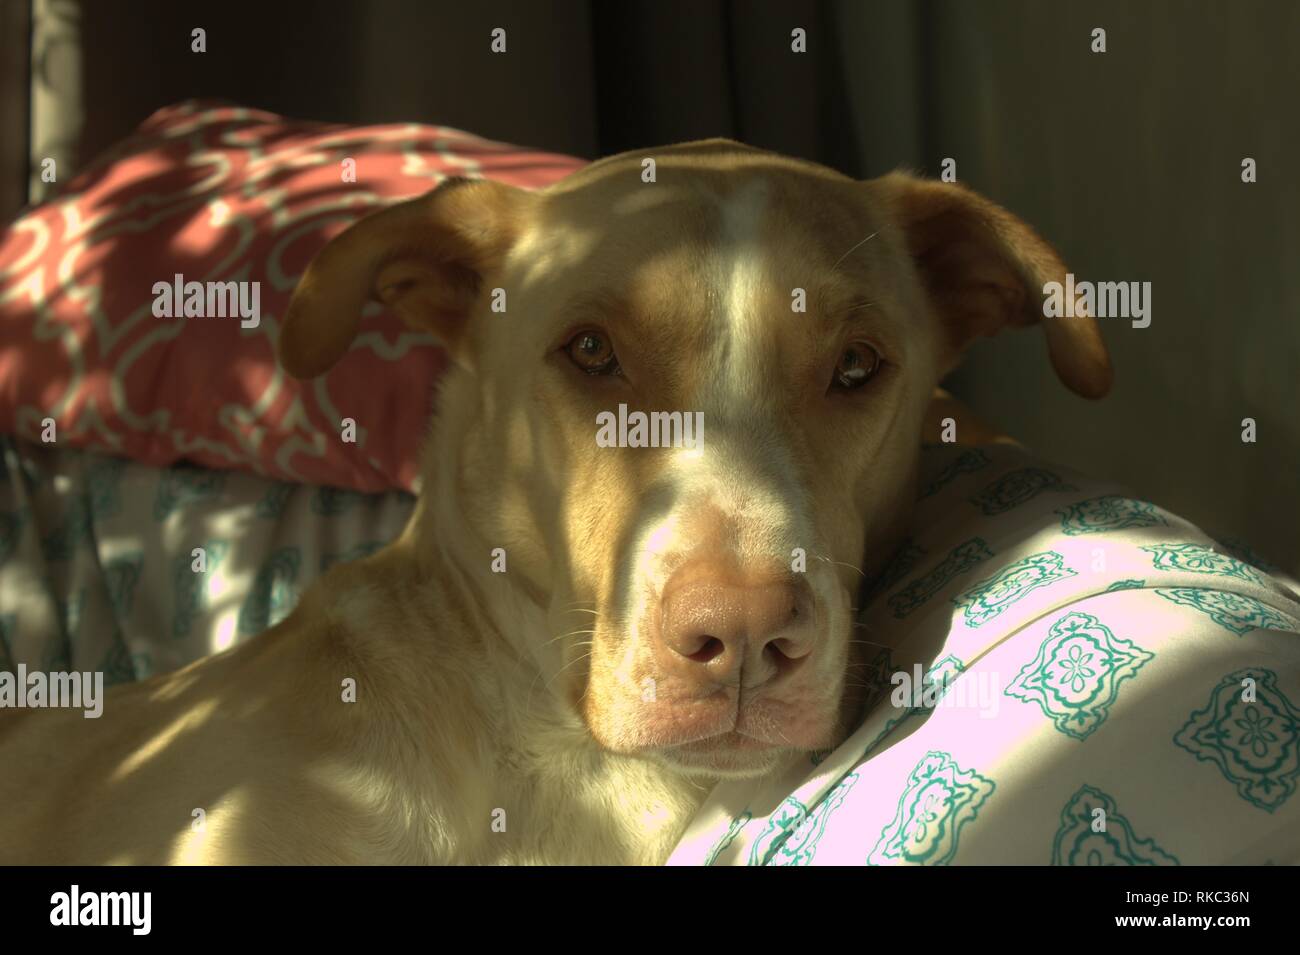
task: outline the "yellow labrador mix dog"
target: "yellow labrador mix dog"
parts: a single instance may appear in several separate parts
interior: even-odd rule
[[[868,182],[727,141],[714,140],[607,158],[536,194],[488,181],[455,181],[354,224],[319,253],[297,289],[278,339],[282,363],[296,377],[321,375],[350,348],[364,303],[376,297],[443,342],[456,363],[444,380],[417,507],[402,537],[371,558],[335,568],[305,594],[291,617],[251,642],[173,673],[110,692],[99,721],[75,712],[5,712],[0,727],[0,861],[12,863],[661,863],[716,779],[765,774],[795,755],[835,745],[858,714],[851,673],[866,657],[853,628],[854,596],[901,540],[911,513],[920,446],[936,386],[974,338],[1042,319],[1042,287],[1067,271],[1051,248],[1014,216],[963,188],[895,173]],[[1067,387],[1094,398],[1110,387],[1109,359],[1092,318],[1043,318],[1051,361]]]

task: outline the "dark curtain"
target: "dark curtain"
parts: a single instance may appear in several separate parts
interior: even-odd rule
[[[753,4],[731,0],[632,0],[617,3],[597,2],[592,5],[593,76],[599,150],[601,154],[720,135],[856,173],[861,160],[856,128],[850,120],[832,4],[787,0]],[[806,52],[793,52],[794,30],[805,30]]]
[[[80,78],[84,123],[74,159],[83,165],[159,107],[188,97],[219,97],[293,116],[351,123],[428,122],[461,127],[487,136],[590,157],[670,142],[722,135],[833,166],[851,174],[865,174],[863,157],[878,149],[883,159],[901,152],[893,143],[866,141],[868,131],[886,127],[908,162],[920,160],[924,4],[905,0],[874,3],[791,0],[515,0],[456,4],[411,0],[318,0],[308,3],[266,3],[259,0],[97,0],[64,2],[78,11],[83,63]],[[494,26],[507,29],[507,53],[493,54],[487,42]],[[207,32],[207,52],[190,52],[190,31],[199,26]],[[806,53],[790,49],[795,27],[806,33]]]

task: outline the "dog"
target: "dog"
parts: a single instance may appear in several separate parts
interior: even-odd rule
[[[990,437],[935,389],[975,338],[1042,322],[1052,365],[1066,386],[1089,399],[1111,385],[1110,360],[1093,318],[1043,318],[1042,286],[1067,274],[1060,257],[1020,219],[964,187],[897,172],[863,182],[814,164],[719,139],[608,157],[537,193],[483,180],[456,180],[358,221],[319,251],[296,290],[277,339],[281,364],[299,379],[323,374],[348,351],[367,300],[377,299],[442,342],[452,360],[423,458],[422,489],[404,534],[372,557],[332,568],[283,622],[248,643],[166,675],[110,691],[99,721],[69,712],[7,712],[0,724],[0,858],[9,863],[661,863],[716,780],[772,773],[791,757],[832,746],[851,729],[863,701],[848,676],[866,655],[853,630],[854,598],[902,540],[915,498],[920,443],[952,416],[967,441]],[[601,416],[631,410],[663,425],[675,413],[698,415],[703,428],[690,443],[595,440]]]

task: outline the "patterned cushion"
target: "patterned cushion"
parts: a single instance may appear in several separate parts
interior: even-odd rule
[[[371,306],[350,354],[328,375],[307,384],[288,379],[274,363],[273,344],[291,292],[314,252],[351,222],[386,204],[425,192],[448,176],[488,177],[526,188],[542,188],[583,165],[581,160],[495,143],[450,128],[414,125],[353,127],[287,120],[268,112],[190,101],[157,112],[115,150],[69,182],[57,199],[27,211],[0,240],[0,432],[41,441],[44,419],[53,419],[58,445],[99,449],[159,466],[185,459],[214,468],[246,468],[277,478],[374,491],[414,485],[417,448],[427,426],[434,383],[446,360],[428,337],[411,331],[378,305]],[[260,322],[252,328],[238,318],[155,318],[156,283],[174,284],[179,273],[185,282],[258,282]],[[340,440],[342,418],[356,421],[356,443]]]

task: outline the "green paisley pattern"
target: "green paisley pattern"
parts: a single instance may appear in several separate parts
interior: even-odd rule
[[[1073,492],[1079,489],[1064,483],[1058,475],[1041,468],[1029,467],[1010,472],[988,486],[969,500],[987,516],[996,516],[1021,505],[1044,492]]]
[[[850,773],[841,780],[797,827],[772,855],[767,864],[773,866],[805,866],[812,863],[818,844],[824,835],[829,819],[842,802],[859,778],[858,773]]]
[[[1118,637],[1095,617],[1082,612],[1071,612],[1055,621],[1033,660],[1026,664],[1004,691],[1007,696],[1037,704],[1059,731],[1082,741],[1102,726],[1116,700],[1122,683],[1136,676],[1139,670],[1155,656],[1130,641]]]
[[[122,511],[122,500],[120,484],[127,462],[120,458],[96,456],[87,468],[88,500],[90,512],[96,520],[104,520],[115,516]]]
[[[240,633],[249,635],[259,633],[278,623],[290,612],[297,596],[295,586],[301,563],[301,551],[297,546],[280,548],[273,553],[257,575],[238,616],[238,629]]]
[[[896,551],[886,565],[864,589],[864,604],[871,598],[890,589],[915,569],[919,562],[926,554],[923,548],[908,540]]]
[[[868,865],[879,865],[899,862],[926,865],[943,865],[951,862],[956,855],[962,830],[975,821],[980,810],[996,788],[994,781],[973,770],[963,770],[947,752],[930,751],[926,754],[909,774],[906,788],[898,800],[895,817],[884,829],[868,856]]]
[[[1064,534],[1073,536],[1135,528],[1159,526],[1168,526],[1167,522],[1150,503],[1114,495],[1104,495],[1077,502],[1055,512],[1061,516],[1061,529]]]
[[[105,687],[135,681],[137,676],[133,660],[130,653],[122,642],[119,634],[118,639],[111,647],[98,668],[104,675]]]
[[[255,507],[254,512],[258,518],[275,520],[281,517],[294,489],[294,485],[282,482],[275,482],[266,491],[262,498]]]
[[[125,555],[105,563],[103,569],[108,597],[114,618],[120,622],[130,615],[135,588],[140,578],[144,562],[143,553],[137,552],[130,555]]]
[[[1220,554],[1210,548],[1201,545],[1188,543],[1184,544],[1166,544],[1144,547],[1140,549],[1153,555],[1153,565],[1157,570],[1187,572],[1237,578],[1251,583],[1262,584],[1260,571],[1231,557]]]
[[[934,662],[924,673],[922,684],[922,700],[928,699],[935,686],[939,688],[934,694],[935,705],[944,698],[966,668],[964,663],[954,655],[948,654]],[[912,715],[928,715],[932,708],[927,706],[923,704],[911,706]]]
[[[751,847],[748,864],[752,866],[761,866],[766,864],[778,845],[805,820],[808,814],[808,808],[799,800],[792,796],[786,798],[778,808],[769,818],[762,831]]]
[[[1155,589],[1159,596],[1174,603],[1195,608],[1229,631],[1239,636],[1256,629],[1274,629],[1300,633],[1300,623],[1287,617],[1253,597],[1241,594],[1197,588]]]
[[[353,491],[329,487],[321,487],[316,490],[311,499],[310,506],[312,513],[322,516],[332,517],[344,514],[350,511],[367,498],[365,494]]]
[[[981,562],[993,556],[993,552],[982,538],[976,537],[964,542],[953,549],[944,560],[927,574],[915,580],[887,600],[895,618],[903,619],[919,608],[954,579],[970,570]]]
[[[987,453],[980,449],[965,449],[950,463],[941,469],[935,477],[920,491],[919,500],[935,495],[959,475],[974,472],[989,466],[991,460]]]
[[[163,472],[159,481],[154,504],[153,515],[156,521],[161,522],[182,507],[208,501],[220,494],[225,484],[225,472],[214,471],[184,463],[172,467]]]
[[[1179,866],[1178,859],[1160,848],[1151,839],[1139,839],[1129,821],[1119,813],[1115,800],[1097,788],[1085,785],[1074,794],[1061,813],[1061,824],[1054,841],[1051,864],[1056,866]],[[1096,832],[1099,821],[1104,828]],[[1099,817],[1096,810],[1100,810],[1105,814]]]
[[[749,811],[745,810],[730,823],[727,830],[711,848],[706,855],[703,863],[704,867],[713,865],[718,856],[730,846],[740,832],[752,817]]]
[[[71,500],[59,523],[42,539],[41,546],[44,559],[48,562],[65,562],[71,560],[76,551],[83,546],[89,546],[93,539],[93,519],[90,500],[83,495]]]
[[[1272,814],[1293,796],[1300,773],[1300,710],[1279,688],[1277,674],[1271,670],[1253,667],[1226,674],[1211,692],[1210,701],[1201,709],[1194,711],[1174,738],[1174,743],[1194,756],[1197,760],[1212,763],[1246,802]],[[1253,683],[1254,699],[1246,700],[1246,687]]]
[[[971,627],[980,627],[1001,615],[1006,609],[1037,589],[1076,575],[1075,571],[1065,565],[1063,555],[1053,551],[1045,551],[1025,558],[1010,565],[992,577],[982,581],[953,600],[953,604],[963,610],[966,624]]]

